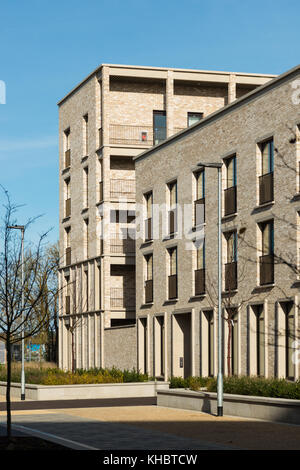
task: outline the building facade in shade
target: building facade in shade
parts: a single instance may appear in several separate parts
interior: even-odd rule
[[[156,377],[186,376],[193,375],[212,376],[217,374],[218,332],[217,314],[218,262],[218,178],[217,169],[204,166],[210,163],[222,163],[222,253],[223,353],[225,374],[234,374],[284,377],[293,380],[299,379],[299,350],[300,224],[300,101],[299,96],[300,70],[298,66],[212,114],[190,128],[135,157],[136,179],[136,203],[142,214],[146,228],[152,226],[136,244],[136,289],[138,360],[138,368]]]
[[[84,368],[115,365],[122,368],[137,366],[136,337],[135,241],[131,235],[135,229],[135,172],[133,158],[146,149],[158,144],[174,134],[193,124],[271,79],[271,75],[262,75],[114,65],[101,65],[59,102],[59,167],[60,189],[60,344],[59,348],[60,367],[67,368],[75,367]]]

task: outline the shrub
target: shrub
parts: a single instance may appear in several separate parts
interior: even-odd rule
[[[246,376],[238,377],[224,377],[224,393],[244,395],[260,396],[277,398],[300,399],[300,381],[292,382],[283,379],[271,378],[269,379],[257,377],[250,377]],[[207,391],[217,392],[217,379],[213,379],[208,382],[207,387]]]

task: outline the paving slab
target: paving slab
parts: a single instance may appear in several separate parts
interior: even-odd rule
[[[24,429],[28,430],[41,431],[45,439],[47,434],[61,438],[75,443],[82,444],[95,449],[106,450],[205,450],[228,449],[228,446],[216,445],[216,444],[175,435],[157,430],[152,430],[129,424],[106,422],[79,416],[53,412],[38,414],[36,413],[30,414],[23,412],[23,414],[14,414],[13,419],[14,424]],[[2,413],[0,420],[0,428],[4,417]]]

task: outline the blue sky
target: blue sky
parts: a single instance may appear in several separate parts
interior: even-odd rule
[[[43,214],[28,233],[28,237],[36,240],[37,234],[53,227],[48,240],[52,242],[58,238],[58,124],[57,101],[101,63],[113,63],[266,73],[281,73],[299,63],[299,31],[300,1],[252,0],[213,0],[209,2],[202,0],[89,0],[82,1],[74,0],[11,0],[1,3],[0,52],[0,79],[6,83],[6,104],[0,104],[0,183],[8,189],[14,201],[26,205],[19,211],[18,222],[22,224],[28,217]]]

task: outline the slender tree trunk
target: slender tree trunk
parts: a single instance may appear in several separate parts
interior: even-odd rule
[[[232,326],[231,319],[227,320],[228,324],[228,334],[227,353],[227,364],[228,376],[231,376],[231,342],[232,330]]]
[[[7,376],[6,395],[6,399],[7,421],[7,437],[10,438],[11,436],[11,399],[10,395],[11,389],[11,349],[10,336],[8,333],[6,339],[7,362]]]

